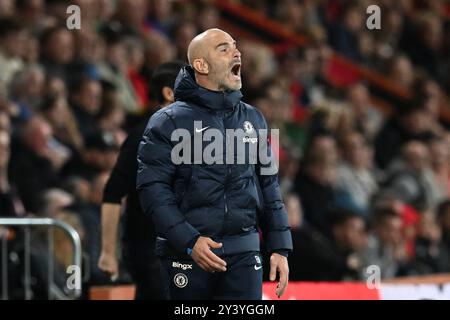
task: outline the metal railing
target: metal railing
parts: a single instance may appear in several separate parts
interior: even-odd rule
[[[70,295],[66,295],[56,288],[54,282],[54,250],[53,227],[58,227],[63,229],[68,235],[71,240],[73,247],[73,265],[77,267],[81,270],[81,262],[82,252],[80,238],[76,230],[68,224],[59,220],[48,218],[0,218],[0,226],[20,226],[24,228],[24,280],[25,300],[30,300],[32,297],[31,283],[30,256],[31,227],[42,226],[47,227],[48,270],[48,299],[77,299],[81,294],[81,287],[70,290]],[[1,259],[2,267],[2,272],[1,276],[2,284],[2,300],[8,300],[8,240],[6,236],[1,237],[2,245],[1,249],[2,255]],[[79,281],[80,287],[81,281]]]

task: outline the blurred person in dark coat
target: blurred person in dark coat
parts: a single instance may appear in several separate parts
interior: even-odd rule
[[[300,210],[292,210],[296,206],[291,206],[292,202],[299,201],[287,197],[286,202],[290,223],[295,222],[291,226],[294,248],[293,252],[289,255],[290,273],[290,279],[294,281],[331,281],[358,280],[360,277],[361,262],[358,254],[364,250],[366,245],[366,223],[360,215],[346,210],[337,210],[331,213],[330,226],[332,236],[328,237],[324,235],[315,228],[306,222],[302,220]]]
[[[414,259],[411,261],[408,272],[409,274],[420,275],[450,272],[450,252],[443,242],[442,239],[442,230],[437,223],[435,214],[430,211],[421,214],[417,235],[415,242],[415,251],[416,255]]]
[[[127,268],[137,286],[136,299],[166,299],[166,294],[160,276],[160,263],[154,252],[156,234],[153,223],[142,211],[136,190],[137,158],[138,145],[151,114],[150,114],[132,130],[123,144],[117,161],[105,188],[102,206],[102,250],[98,264],[100,269],[108,273],[114,278],[118,277],[119,267],[117,256],[117,232],[121,209],[122,198],[127,196],[124,220],[123,251],[123,257]],[[173,88],[176,76],[184,64],[180,62],[169,62],[161,65],[155,70],[152,79],[152,87],[156,98],[162,107],[172,102],[174,98]]]
[[[402,218],[398,213],[391,209],[383,208],[378,208],[373,214],[374,218],[372,229],[373,233],[368,240],[368,246],[365,251],[361,254],[361,258],[363,269],[371,265],[375,265],[379,267],[381,272],[381,278],[386,279],[395,277],[401,275],[404,271],[405,266],[407,262],[407,255],[405,243],[405,238],[402,231]]]
[[[16,183],[18,193],[24,204],[27,211],[36,212],[39,205],[40,198],[45,191],[51,188],[58,187],[61,181],[58,172],[59,168],[67,161],[67,154],[60,150],[52,148],[51,144],[52,138],[52,131],[50,126],[46,120],[39,116],[32,116],[21,128],[17,136],[13,140],[11,147],[11,158],[9,168],[10,179]]]
[[[338,154],[335,140],[331,135],[321,134],[312,138],[309,146],[306,151],[305,157],[303,162],[300,166],[300,170],[295,180],[294,190],[301,199],[302,206],[306,221],[323,233],[329,234],[330,229],[328,220],[330,211],[334,209],[337,203],[337,191],[335,187],[336,183]]]
[[[416,101],[411,105],[401,107],[398,114],[394,116],[391,120],[387,121],[378,134],[375,139],[375,158],[377,166],[382,169],[386,169],[394,158],[399,155],[399,152],[405,143],[415,140],[424,142],[428,141],[434,136],[429,128],[428,118],[428,111],[422,106],[420,101]]]

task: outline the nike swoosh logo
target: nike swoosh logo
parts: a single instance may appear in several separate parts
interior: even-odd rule
[[[197,128],[195,128],[195,132],[198,133],[199,133],[209,128],[209,126],[199,129]]]
[[[256,271],[262,268],[262,265],[258,266],[254,265],[254,268]]]

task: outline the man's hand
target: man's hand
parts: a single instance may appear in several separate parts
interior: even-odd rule
[[[276,293],[279,298],[282,296],[288,284],[288,278],[289,270],[287,258],[277,253],[272,253],[270,260],[270,281],[275,281],[277,272],[279,272],[279,281],[277,287]]]
[[[226,262],[213,253],[210,248],[216,249],[222,247],[222,244],[214,241],[210,238],[200,236],[197,240],[192,251],[191,256],[194,261],[204,270],[208,272],[213,272],[217,271],[222,272],[226,271]]]
[[[119,276],[118,267],[118,262],[116,257],[115,254],[113,254],[107,253],[102,251],[98,264],[99,269],[111,275],[111,280],[113,281],[117,280],[118,276]]]

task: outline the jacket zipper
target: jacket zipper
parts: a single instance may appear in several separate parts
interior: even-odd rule
[[[226,195],[226,190],[225,188],[224,195],[224,209],[225,211],[223,225],[222,232],[222,236],[226,235],[225,234],[226,228],[226,224],[228,216],[228,209]]]
[[[226,194],[227,190],[228,175],[229,171],[228,165],[226,162],[226,154],[227,150],[226,148],[227,144],[227,140],[228,138],[226,134],[225,117],[225,92],[223,92],[223,104],[224,108],[221,115],[224,128],[225,138],[224,140],[225,144],[224,149],[225,147],[225,164],[227,168],[227,171],[224,184],[224,218],[222,232],[222,236],[226,235],[226,225],[228,218],[228,211],[227,198]]]

